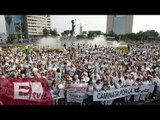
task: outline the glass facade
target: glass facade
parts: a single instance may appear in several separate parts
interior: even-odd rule
[[[114,15],[113,22],[113,29],[114,33],[118,35],[121,34],[125,34],[126,32],[126,28],[127,16],[123,15],[116,15],[115,17]]]
[[[21,31],[24,36],[25,32],[24,19],[24,15],[5,15],[6,30],[8,35],[17,35],[21,34]]]

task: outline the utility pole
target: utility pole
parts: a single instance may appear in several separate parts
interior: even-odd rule
[[[22,31],[21,20],[20,21],[19,25],[20,23],[20,30],[21,42],[22,44]]]

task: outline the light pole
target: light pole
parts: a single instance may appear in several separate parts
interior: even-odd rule
[[[13,26],[14,33],[12,34],[15,34],[15,16],[13,14],[12,18]]]
[[[21,21],[20,19],[19,26],[20,26],[20,30],[21,42],[22,44],[22,30]]]
[[[147,33],[147,27],[150,25],[146,25],[145,28],[145,32]],[[146,39],[147,35],[146,33],[145,37]]]

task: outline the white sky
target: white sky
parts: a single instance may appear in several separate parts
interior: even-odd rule
[[[51,19],[51,23],[52,29],[56,28],[59,34],[65,30],[71,30],[71,25],[72,27],[71,20],[76,20],[75,25],[76,23],[76,28],[75,30],[76,34],[79,34],[79,27],[81,23],[83,27],[83,31],[96,30],[100,30],[105,33],[106,33],[106,21],[107,16],[105,15],[52,15]],[[140,31],[141,29],[142,31],[149,30],[155,30],[160,33],[160,15],[134,15],[133,26],[133,30],[131,31],[136,33]],[[0,15],[0,32],[5,32],[6,34],[5,24],[3,15]]]

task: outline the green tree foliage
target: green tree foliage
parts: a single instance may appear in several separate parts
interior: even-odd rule
[[[48,36],[49,35],[49,31],[45,28],[43,30],[43,34],[44,36]]]
[[[92,38],[96,37],[100,35],[102,35],[104,34],[100,31],[88,31],[88,38]]]
[[[109,31],[109,36],[115,36],[115,33],[113,31]]]
[[[87,37],[84,35],[77,35],[76,38],[79,39],[85,39]]]
[[[157,32],[154,30],[149,30],[144,32],[142,31],[137,32],[139,33],[130,33],[123,35],[118,35],[121,36],[121,40],[155,40],[158,36],[159,35],[158,32]]]
[[[52,29],[54,30],[50,30],[50,34],[53,36],[57,36],[58,34],[56,29]]]

